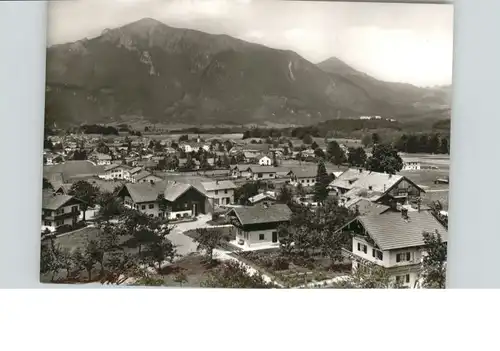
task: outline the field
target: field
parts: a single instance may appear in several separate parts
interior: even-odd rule
[[[205,258],[199,254],[194,253],[180,259],[174,263],[163,268],[162,273],[162,278],[165,286],[176,286],[180,287],[181,285],[176,279],[181,273],[186,279],[186,281],[182,283],[182,286],[194,288],[195,287],[199,287],[202,282],[207,279],[211,272],[220,264],[219,260],[209,264],[205,262]]]

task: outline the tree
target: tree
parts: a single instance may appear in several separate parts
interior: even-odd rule
[[[176,251],[175,247],[170,240],[161,234],[157,234],[152,241],[148,244],[147,251],[147,261],[151,267],[156,268],[159,273],[163,272],[162,271],[162,265],[165,261],[172,262],[176,256]]]
[[[47,179],[48,178],[43,177],[43,182],[42,189],[45,190],[50,190],[54,191],[54,189],[52,185]]]
[[[447,244],[443,241],[442,237],[437,230],[435,233],[423,232],[423,237],[425,245],[425,252],[423,256],[422,269],[422,286],[425,288],[437,288],[441,289],[446,287],[446,272],[447,250]]]
[[[403,162],[396,149],[392,145],[386,144],[378,144],[374,145],[372,155],[366,162],[366,168],[371,171],[378,172],[382,172],[390,174],[395,174],[401,170],[403,166]]]
[[[61,267],[66,270],[66,276],[67,280],[70,277],[71,273],[74,268],[74,263],[71,251],[69,249],[65,248],[64,248],[61,253]]]
[[[279,163],[275,152],[273,152],[273,165],[274,167],[278,167],[279,165]]]
[[[137,248],[138,248],[139,254],[141,254],[143,245],[150,242],[154,239],[154,232],[147,227],[150,222],[150,217],[143,213],[135,210],[129,210],[124,212],[122,216],[122,222],[128,234],[132,235],[132,239],[128,243]]]
[[[196,165],[191,155],[188,155],[186,162],[183,168],[187,170],[194,170],[196,167]]]
[[[326,154],[325,153],[321,148],[318,148],[314,150],[314,153],[317,158],[325,158]]]
[[[102,283],[121,284],[131,276],[136,276],[138,272],[138,266],[135,258],[131,255],[121,250],[117,250],[109,253],[107,261],[107,269],[104,276],[101,281]]]
[[[372,136],[367,134],[363,136],[361,141],[364,147],[366,147],[370,146],[372,142]]]
[[[293,200],[293,194],[292,192],[287,185],[283,185],[280,189],[279,193],[277,197],[277,202],[282,204],[286,204],[289,206],[292,204]]]
[[[109,222],[113,218],[121,215],[124,211],[124,207],[116,196],[116,192],[112,193],[108,192],[103,192],[98,195],[95,203],[99,206],[99,210],[97,214],[97,221],[104,221]]]
[[[96,254],[95,253],[95,248],[97,244],[91,240],[86,242],[85,246],[82,251],[78,249],[73,252],[73,261],[75,266],[80,270],[84,269],[87,273],[88,277],[88,281],[92,281],[92,271],[95,266],[97,262],[95,259]]]
[[[228,152],[232,149],[233,145],[233,143],[231,141],[227,140],[224,142],[225,150]]]
[[[444,154],[449,154],[449,140],[446,138],[442,138],[441,141],[439,149],[439,153]]]
[[[311,145],[311,149],[315,150],[318,149],[319,146],[318,145],[314,140]]]
[[[93,207],[99,193],[99,189],[86,181],[80,180],[72,185],[69,191],[69,195],[72,195],[83,202],[80,206],[83,213],[83,219],[85,222],[86,216],[86,212],[89,207]]]
[[[179,143],[183,141],[187,141],[189,140],[189,136],[187,134],[185,135],[181,135],[179,138]]]
[[[179,284],[181,288],[183,284],[188,282],[188,279],[186,275],[181,271],[175,275],[174,280],[175,282],[179,283]]]
[[[303,136],[302,140],[304,144],[308,144],[308,145],[313,143],[313,140],[310,134],[307,134]]]
[[[337,165],[338,165],[342,164],[346,162],[346,157],[344,152],[338,143],[334,140],[330,142],[329,142],[326,153],[329,160],[333,163]]]
[[[356,147],[358,148],[349,148],[348,159],[348,163],[352,166],[356,166],[361,167],[365,165],[367,157],[365,150],[361,147]]]
[[[216,269],[212,270],[207,279],[200,284],[202,287],[219,288],[271,288],[275,287],[273,284],[266,281],[263,276],[258,273],[250,274],[248,272],[245,265],[235,260],[229,260],[221,263]]]
[[[213,252],[216,247],[220,244],[223,238],[223,234],[221,230],[217,228],[198,228],[196,231],[197,234],[194,240],[198,244],[197,251],[204,250],[211,264],[213,261]]]
[[[258,194],[259,192],[260,187],[260,183],[258,182],[249,182],[243,184],[239,187],[235,189],[234,194],[235,201],[241,205],[245,205],[250,197],[252,197]]]
[[[369,267],[358,266],[354,273],[347,278],[340,281],[333,286],[335,288],[360,289],[382,289],[397,288],[400,286],[395,282],[393,281],[390,275],[384,267],[375,266]]]
[[[314,187],[314,197],[315,201],[322,203],[327,199],[329,192],[327,188],[332,180],[328,174],[324,162],[321,160],[319,161],[317,170],[316,181]]]
[[[229,157],[228,158],[227,154],[224,154],[222,158],[222,166],[225,168],[229,168],[231,163]]]
[[[41,247],[40,266],[40,273],[44,274],[51,273],[51,281],[53,281],[58,272],[63,268],[62,259],[62,251],[59,245],[55,245],[54,238],[50,237],[48,241],[42,243]]]
[[[377,133],[373,133],[371,137],[372,144],[375,146],[376,145],[380,143],[380,137]]]

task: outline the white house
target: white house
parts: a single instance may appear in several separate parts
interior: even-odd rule
[[[109,155],[101,153],[96,153],[91,156],[91,160],[92,160],[98,165],[110,165],[111,163],[112,157]]]
[[[234,203],[234,189],[236,189],[236,185],[231,181],[227,180],[221,181],[215,180],[217,181],[203,182],[200,183],[203,191],[207,197],[209,202],[214,208],[223,205],[228,205]]]
[[[386,268],[393,280],[405,287],[412,288],[418,287],[422,259],[425,252],[425,245],[422,232],[440,233],[444,241],[447,241],[448,233],[446,228],[428,211],[413,212],[401,211],[394,211],[387,207],[382,213],[373,212],[362,214],[341,229],[353,235],[352,244],[352,266],[353,272],[361,266],[368,268],[378,266]]]
[[[250,177],[249,165],[244,165],[239,164],[241,165],[235,165],[231,166],[231,168],[230,173],[233,178],[246,178]]]
[[[41,228],[42,232],[48,230],[52,232],[62,225],[68,225],[72,226],[78,223],[81,214],[80,207],[82,202],[73,196],[60,194],[54,194],[47,192],[43,193],[42,206],[42,219]]]
[[[259,204],[255,206],[235,207],[227,214],[236,230],[236,239],[233,244],[245,249],[252,248],[258,248],[279,247],[278,227],[281,225],[290,221],[291,211],[288,206],[283,204],[267,205]]]
[[[264,156],[259,159],[258,164],[262,166],[270,166],[272,165],[272,161],[268,156]]]
[[[421,163],[417,160],[404,160],[402,171],[407,171],[420,170],[421,168]]]
[[[277,171],[275,167],[263,166],[250,166],[247,170],[249,173],[249,177],[247,177],[248,179],[257,180],[275,179],[277,176]]]
[[[310,167],[298,169],[292,169],[288,174],[290,184],[296,186],[300,184],[303,186],[314,186],[316,182],[317,166]]]

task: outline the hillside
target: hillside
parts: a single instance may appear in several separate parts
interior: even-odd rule
[[[404,83],[386,82],[378,80],[362,72],[356,70],[337,58],[333,57],[318,64],[321,69],[329,74],[333,77],[342,76],[367,94],[373,101],[381,101],[388,103],[394,107],[394,117],[397,119],[403,119],[410,116],[415,117],[421,113],[428,115],[436,110],[436,116],[440,116],[440,111],[448,109],[451,104],[451,86],[447,86],[431,88],[423,88]],[[415,111],[409,111],[409,107],[414,107]]]
[[[310,124],[337,117],[370,114],[392,115],[418,113],[421,108],[404,101],[396,101],[383,94],[377,95],[356,79],[355,75],[336,72],[325,73],[322,69],[293,52],[274,49],[222,35],[213,35],[193,30],[174,28],[152,19],[143,19],[119,28],[105,30],[99,37],[51,47],[47,51],[47,80],[46,103],[50,116],[59,126],[86,123],[110,123],[128,117],[142,118],[154,122],[193,124],[227,123],[236,124],[272,122],[281,123]]]

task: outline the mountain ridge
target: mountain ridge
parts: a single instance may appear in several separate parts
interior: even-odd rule
[[[54,118],[61,124],[102,123],[117,121],[126,116],[135,116],[156,122],[197,124],[233,122],[242,124],[266,122],[308,124],[346,115],[379,114],[389,115],[402,114],[418,114],[420,107],[383,96],[373,95],[373,81],[369,84],[356,78],[356,71],[346,64],[350,69],[325,71],[325,67],[313,64],[293,51],[275,49],[222,34],[215,35],[196,30],[171,27],[150,17],[112,29],[106,29],[97,37],[49,47],[47,51],[47,80],[46,101]]]

